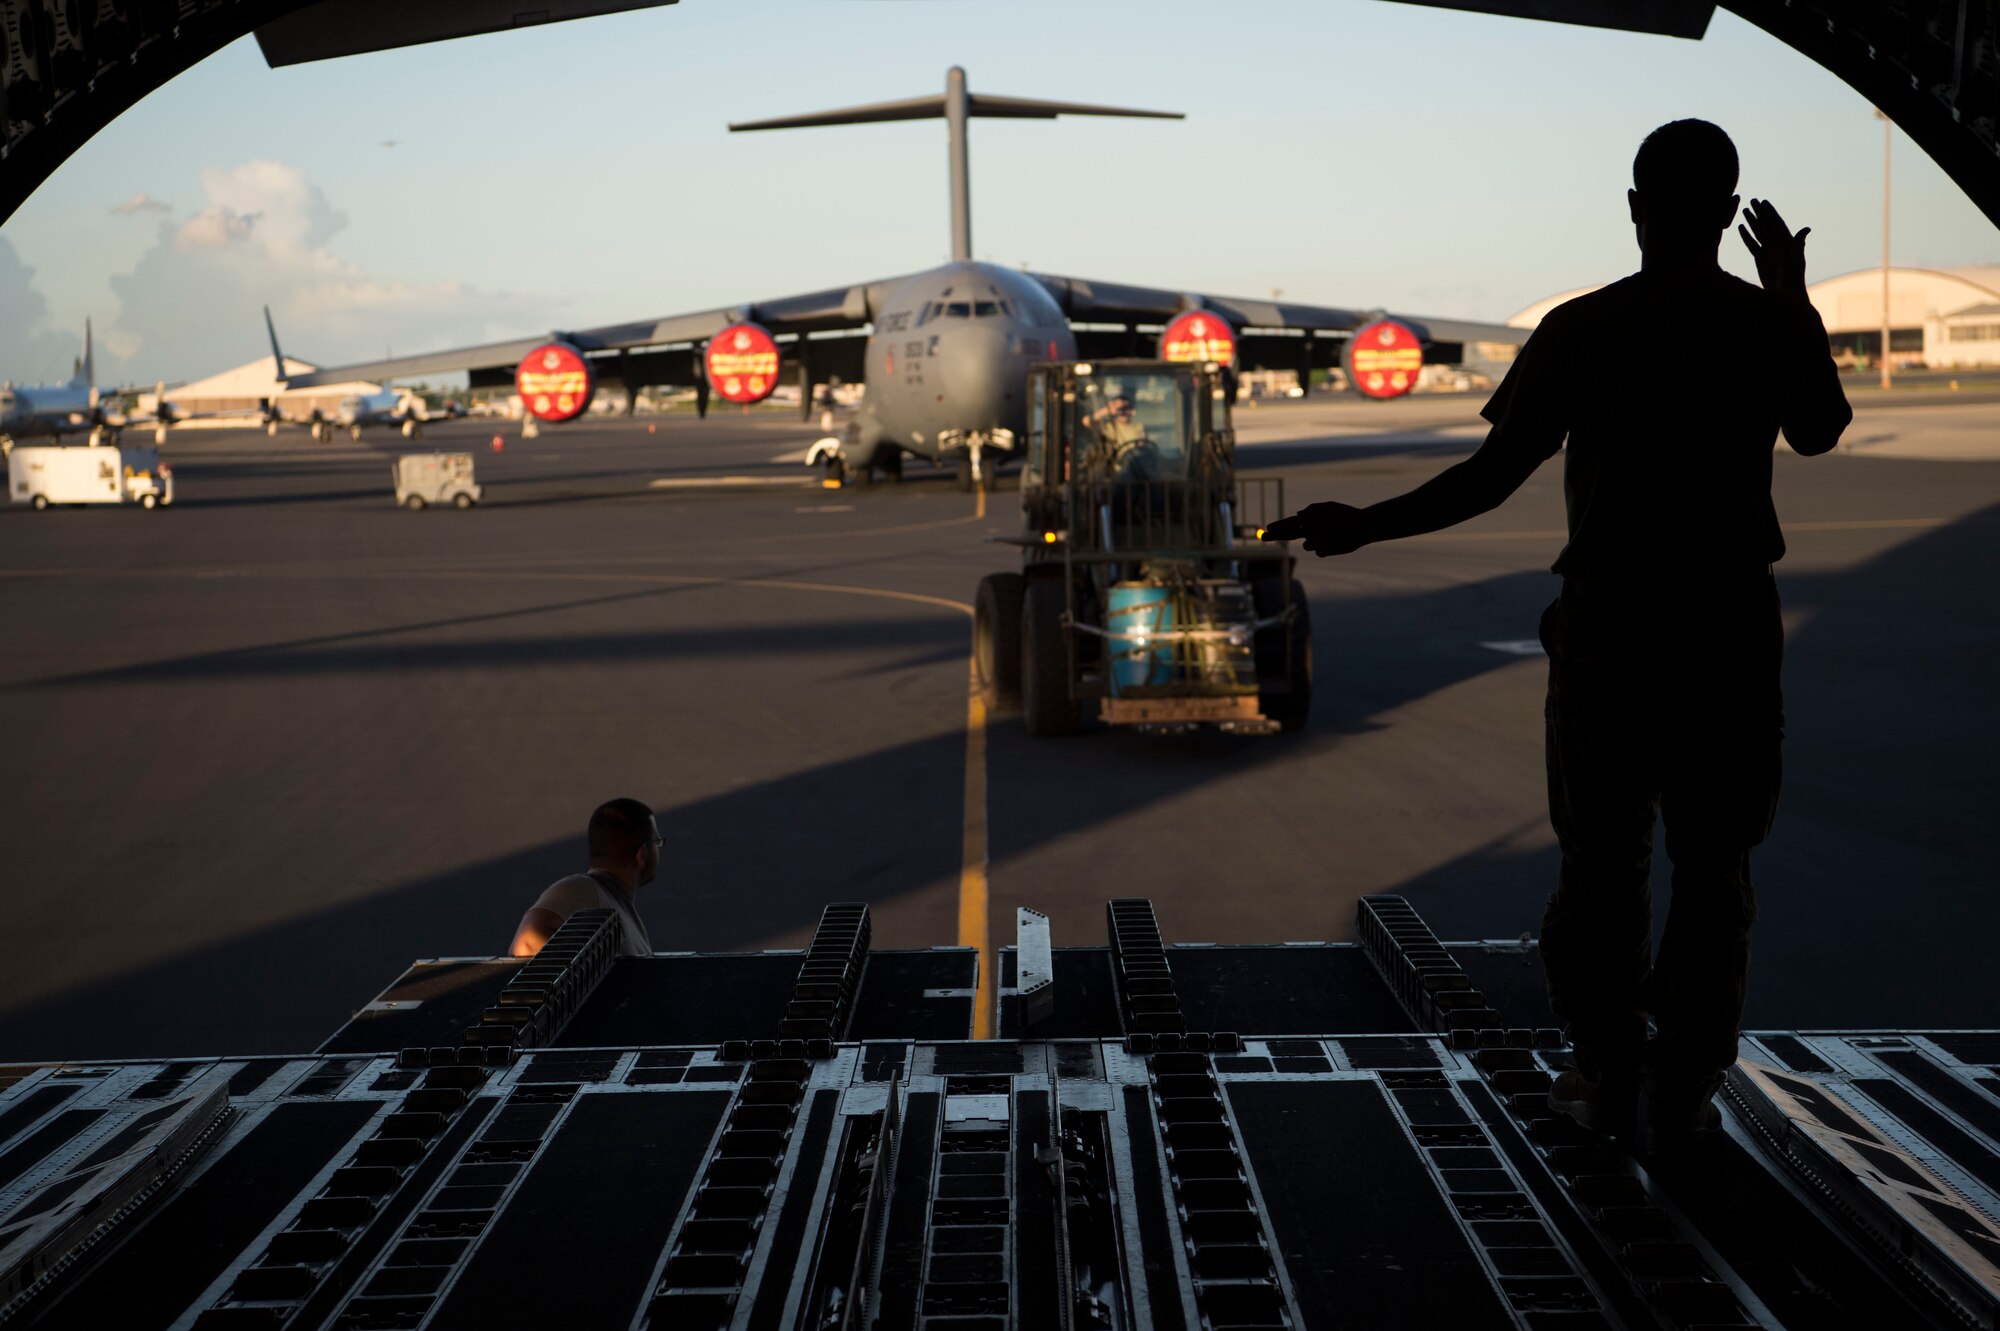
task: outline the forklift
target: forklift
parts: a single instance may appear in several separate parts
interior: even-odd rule
[[[1310,714],[1313,663],[1309,609],[1287,545],[1262,541],[1263,529],[1285,513],[1282,479],[1237,477],[1231,419],[1232,375],[1218,363],[1134,359],[1038,363],[1029,369],[1027,434],[1021,483],[1023,532],[1000,539],[1022,550],[1022,569],[983,578],[976,597],[975,658],[979,689],[989,709],[1021,708],[1028,733],[1041,738],[1075,734],[1091,720],[1164,732],[1211,726],[1248,733],[1302,730]]]

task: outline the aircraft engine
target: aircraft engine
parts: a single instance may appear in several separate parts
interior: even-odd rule
[[[1237,353],[1236,332],[1226,320],[1210,312],[1195,310],[1182,313],[1169,322],[1162,331],[1159,344],[1159,355],[1164,360],[1186,362],[1213,362],[1228,368],[1234,365]]]
[[[1384,318],[1372,321],[1355,330],[1343,351],[1342,364],[1349,381],[1358,393],[1374,399],[1389,399],[1408,393],[1415,387],[1423,362],[1422,343],[1412,329],[1396,320]]]
[[[713,391],[727,401],[747,405],[767,399],[777,386],[781,363],[779,348],[768,331],[754,323],[744,322],[731,325],[709,339],[704,355],[704,365],[707,381]]]
[[[516,386],[525,410],[539,420],[551,423],[569,422],[584,414],[594,397],[595,377],[590,364],[574,346],[557,340],[533,349],[517,366]]]

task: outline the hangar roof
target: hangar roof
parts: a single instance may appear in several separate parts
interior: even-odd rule
[[[1890,273],[1892,322],[1899,327],[1921,327],[1928,319],[1967,313],[1972,307],[2000,303],[2000,263],[1930,268],[1891,266]],[[1807,292],[1831,333],[1876,331],[1881,327],[1881,270],[1878,266],[1811,282]],[[1553,295],[1524,308],[1506,321],[1512,326],[1534,328],[1553,307],[1599,288],[1592,284]]]
[[[241,366],[171,389],[167,395],[170,399],[257,399],[287,396],[287,391],[277,382],[270,357],[261,357]],[[380,385],[366,382],[354,382],[337,385],[327,385],[308,390],[297,390],[318,397],[373,394],[382,391]],[[303,375],[315,371],[319,366],[287,356],[284,362],[287,375]]]

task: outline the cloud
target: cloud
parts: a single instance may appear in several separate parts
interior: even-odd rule
[[[299,167],[266,158],[202,172],[203,205],[183,222],[163,213],[154,242],[129,272],[109,279],[121,308],[106,347],[132,348],[119,373],[139,380],[196,378],[247,362],[264,352],[261,307],[271,306],[288,352],[326,365],[376,357],[388,346],[410,352],[479,342],[552,325],[553,302],[479,290],[450,279],[416,279],[373,274],[338,254],[334,241],[348,220]]]
[[[123,202],[113,206],[110,210],[112,214],[124,216],[143,214],[171,215],[173,211],[171,205],[153,198],[145,192],[137,192]]]
[[[181,227],[175,237],[177,246],[184,250],[197,249],[224,250],[236,242],[249,239],[258,214],[242,215],[224,206],[216,205],[203,210]]]
[[[34,284],[34,270],[21,262],[9,239],[0,234],[0,310],[6,313],[0,320],[0,380],[11,379],[17,382],[48,382],[68,377],[70,363],[80,352],[81,334],[50,327],[47,301]]]

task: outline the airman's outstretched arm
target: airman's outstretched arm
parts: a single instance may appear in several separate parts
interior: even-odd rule
[[[1495,508],[1523,484],[1548,454],[1508,446],[1500,427],[1495,427],[1479,450],[1414,490],[1364,509],[1332,501],[1315,504],[1266,528],[1265,540],[1304,539],[1306,550],[1322,557],[1348,553],[1364,545],[1443,529]]]

